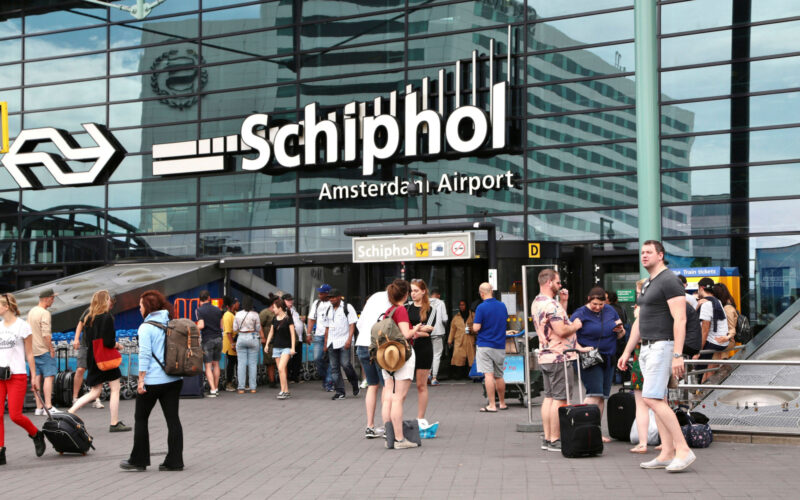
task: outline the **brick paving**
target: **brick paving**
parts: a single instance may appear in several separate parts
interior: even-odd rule
[[[487,414],[477,413],[483,401],[479,384],[453,382],[432,388],[427,419],[441,422],[436,440],[424,440],[421,449],[385,450],[382,439],[365,440],[364,396],[334,402],[315,382],[292,385],[293,399],[276,401],[277,389],[260,388],[257,394],[222,393],[218,399],[181,400],[181,412],[185,435],[184,472],[158,472],[157,467],[166,452],[166,431],[160,409],[155,409],[151,418],[152,467],[143,473],[120,471],[118,462],[128,457],[133,433],[108,434],[108,411],[86,407],[79,412],[94,436],[97,449],[86,456],[59,456],[50,447],[43,457],[35,458],[31,441],[5,416],[8,465],[0,467],[0,487],[4,498],[58,497],[63,498],[303,498],[566,498],[797,498],[800,487],[800,446],[715,443],[708,449],[696,451],[699,458],[690,471],[680,474],[643,470],[637,467],[643,456],[630,454],[628,443],[609,443],[602,457],[570,460],[539,449],[540,435],[515,432],[517,423],[527,422],[526,411],[514,400],[509,411]],[[134,401],[121,401],[122,421],[132,425]],[[416,396],[412,390],[405,408],[406,419],[416,412]],[[44,418],[28,414],[38,425]]]

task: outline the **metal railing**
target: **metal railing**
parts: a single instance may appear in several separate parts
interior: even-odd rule
[[[700,384],[688,384],[688,375],[710,372],[718,370],[720,368],[714,368],[687,372],[684,376],[683,383],[679,383],[677,388],[686,390],[685,398],[688,402],[688,389],[711,390],[719,389],[724,390],[747,390],[786,391],[796,391],[800,392],[800,386],[779,386],[749,385],[722,385]],[[683,362],[690,365],[707,364],[730,365],[756,365],[779,366],[800,366],[800,361],[786,360],[738,360],[734,359],[714,360],[700,360],[688,359]]]

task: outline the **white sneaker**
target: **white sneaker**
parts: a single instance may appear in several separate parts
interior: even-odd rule
[[[680,472],[688,468],[696,459],[696,456],[691,450],[688,455],[683,459],[674,458],[669,465],[666,466],[666,470],[669,472]]]
[[[218,397],[218,391],[210,391],[207,397],[214,398]]]
[[[64,411],[60,410],[54,406],[50,408],[49,409],[49,413],[52,414],[57,414],[64,413]]]
[[[35,415],[38,416],[42,416],[46,415],[44,408],[37,408],[35,411]]]
[[[104,406],[100,401],[99,399],[98,399],[93,402],[92,407],[98,409],[103,409],[104,407]]]
[[[360,383],[359,387],[362,389],[366,389],[368,386],[367,380],[365,379]]]

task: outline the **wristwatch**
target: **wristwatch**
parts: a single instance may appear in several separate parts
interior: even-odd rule
[[[673,353],[672,356],[675,359],[682,358],[682,354],[680,353]]]

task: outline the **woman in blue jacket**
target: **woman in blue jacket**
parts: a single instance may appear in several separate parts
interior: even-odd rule
[[[571,322],[580,319],[583,325],[577,332],[577,341],[581,346],[597,348],[603,359],[602,363],[585,369],[579,368],[581,372],[581,378],[586,390],[585,404],[597,404],[602,414],[604,407],[604,402],[610,395],[615,359],[617,334],[624,330],[616,310],[605,302],[606,292],[601,286],[590,289],[587,304],[577,309],[571,316]],[[606,437],[602,437],[605,442],[611,441]]]
[[[138,387],[135,411],[134,444],[129,459],[120,463],[121,469],[143,471],[150,465],[150,449],[148,425],[149,416],[156,403],[160,403],[168,427],[168,450],[164,462],[158,465],[160,471],[179,471],[183,469],[183,440],[182,427],[179,417],[179,398],[183,380],[179,377],[166,374],[154,357],[158,357],[163,362],[165,339],[165,331],[156,326],[144,323],[138,329],[139,347],[139,368]],[[149,290],[140,295],[140,312],[145,321],[152,321],[167,325],[172,314],[172,306],[160,291]]]

